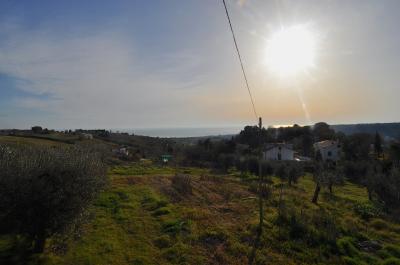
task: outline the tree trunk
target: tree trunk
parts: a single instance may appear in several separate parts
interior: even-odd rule
[[[292,186],[292,180],[289,176],[288,182],[289,186]]]
[[[312,202],[312,203],[317,204],[318,200],[319,193],[321,188],[320,189],[320,184],[318,183],[317,182],[313,197]]]
[[[46,241],[46,238],[44,234],[43,235],[39,235],[35,238],[34,245],[34,250],[33,248],[34,253],[43,253]]]
[[[368,197],[369,201],[372,201],[372,192],[370,188],[367,188]]]
[[[281,183],[280,188],[279,200],[278,215],[280,219],[282,216],[282,210],[283,194],[283,183]]]
[[[333,184],[330,184],[329,187],[330,194],[334,193],[333,192]]]

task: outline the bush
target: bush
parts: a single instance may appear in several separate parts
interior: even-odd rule
[[[262,196],[264,199],[268,199],[270,198],[272,194],[272,190],[270,186],[264,184],[262,187]],[[248,189],[250,192],[257,194],[259,194],[260,189],[259,188],[259,183],[260,182],[252,181],[249,186]]]
[[[168,208],[164,207],[162,208],[160,208],[154,211],[153,215],[155,216],[159,216],[166,215],[170,213],[170,210]]]
[[[385,205],[389,210],[400,209],[400,195],[399,197],[400,191],[400,170],[394,167],[387,172],[384,171],[376,176],[377,180],[373,188],[373,189],[380,201],[384,202]]]
[[[83,149],[75,148],[52,148],[0,146],[0,233],[16,233],[24,235],[30,240],[34,242],[34,252],[43,252],[46,239],[56,233],[61,233],[77,224],[86,209],[106,182],[105,167],[98,155]]]
[[[342,169],[344,174],[347,179],[352,182],[360,184],[367,174],[368,164],[367,162],[363,161],[344,161]]]
[[[308,234],[308,229],[305,223],[294,213],[292,213],[289,218],[289,234],[292,239],[297,239],[304,238],[304,236]]]
[[[371,227],[372,227],[377,230],[384,230],[388,228],[388,224],[384,221],[380,219],[376,219],[376,220],[371,221]]]
[[[199,240],[206,245],[211,247],[217,245],[226,241],[228,237],[226,233],[224,231],[220,230],[206,230],[199,238]]]
[[[362,219],[367,220],[368,220],[371,218],[378,217],[381,215],[381,211],[380,208],[370,203],[358,203],[354,206],[354,210]]]
[[[170,247],[172,244],[172,243],[169,236],[167,235],[163,235],[159,237],[154,241],[154,243],[157,247],[161,249]]]
[[[355,257],[359,257],[360,254],[358,250],[354,245],[354,239],[350,237],[344,237],[342,238],[337,240],[337,242],[336,242],[338,250],[340,254],[354,258]]]
[[[172,187],[180,193],[180,194],[185,195],[191,195],[192,193],[192,189],[191,180],[190,176],[177,174],[172,179]]]
[[[382,263],[382,265],[400,265],[400,259],[394,258],[389,258],[385,260]]]
[[[175,236],[181,233],[182,232],[190,232],[190,227],[188,223],[184,221],[178,220],[172,220],[174,221],[169,221],[164,223],[162,227],[163,228],[163,232]]]
[[[365,262],[361,261],[357,258],[345,257],[343,257],[344,264],[349,265],[368,265]]]
[[[388,245],[384,247],[384,251],[385,250],[393,256],[397,258],[400,258],[400,247],[398,246],[392,245]]]
[[[185,245],[181,243],[178,243],[176,244],[170,248],[165,249],[162,253],[163,257],[167,259],[169,261],[174,264],[187,264],[187,254],[188,250],[186,246]]]

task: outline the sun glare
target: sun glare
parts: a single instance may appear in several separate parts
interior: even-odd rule
[[[273,34],[267,41],[265,57],[265,62],[268,68],[268,69],[282,77],[286,77],[296,75],[300,73],[305,72],[314,66],[316,53],[316,39],[314,34],[307,25],[298,25],[294,26],[283,28]]]

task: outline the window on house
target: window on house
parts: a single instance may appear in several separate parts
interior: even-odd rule
[[[327,154],[330,158],[332,156],[332,152],[330,151],[329,150]]]

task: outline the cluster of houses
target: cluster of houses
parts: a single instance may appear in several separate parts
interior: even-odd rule
[[[309,161],[312,159],[309,157],[301,156],[296,153],[293,149],[293,145],[285,143],[271,143],[266,146],[264,150],[263,155],[265,160],[288,160],[305,161]],[[315,152],[319,152],[323,161],[337,161],[340,159],[341,147],[340,142],[333,140],[327,140],[319,142],[314,144],[314,148]]]

